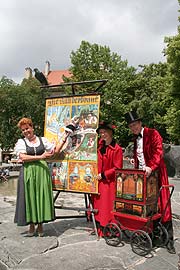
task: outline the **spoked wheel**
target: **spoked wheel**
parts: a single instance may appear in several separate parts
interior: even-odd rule
[[[122,237],[122,233],[120,229],[117,224],[113,223],[111,223],[107,224],[104,228],[103,235],[104,233],[104,238],[107,244],[113,246],[117,246],[121,243]]]
[[[153,245],[157,247],[162,247],[167,245],[169,239],[167,230],[166,229],[161,223],[159,223],[154,230]]]
[[[130,241],[133,252],[141,256],[144,256],[150,253],[152,249],[152,242],[150,237],[147,232],[140,230],[136,230],[138,231],[134,231],[131,237]]]
[[[151,240],[152,241],[153,241],[154,235],[154,233],[151,227],[145,226],[140,230],[146,231],[145,232],[150,236]]]

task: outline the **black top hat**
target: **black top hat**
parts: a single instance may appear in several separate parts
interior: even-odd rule
[[[102,129],[108,129],[113,131],[114,134],[114,130],[116,127],[110,123],[105,121],[103,121],[99,123],[99,126],[96,130],[96,132],[99,133],[99,130]]]
[[[124,115],[128,125],[131,123],[133,123],[133,122],[141,120],[141,119],[136,112],[137,111],[131,111],[129,112]]]

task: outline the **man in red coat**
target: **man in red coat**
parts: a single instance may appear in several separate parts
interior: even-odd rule
[[[149,177],[153,171],[158,170],[159,178],[159,189],[163,185],[169,185],[167,171],[166,166],[164,162],[163,155],[163,149],[162,138],[157,130],[145,127],[142,126],[142,122],[135,111],[132,111],[125,114],[126,120],[131,131],[135,135],[134,142],[134,156],[135,168],[138,168],[144,170],[147,177]],[[163,188],[161,192],[160,199],[160,211],[162,214],[162,222],[167,230],[169,238],[167,245],[167,249],[169,253],[175,254],[176,252],[174,247],[173,232],[172,219],[171,206],[170,201],[167,207],[165,213],[164,212],[169,196],[169,189]]]
[[[111,221],[112,217],[113,204],[115,199],[115,169],[122,168],[123,162],[123,157],[122,148],[117,144],[113,138],[114,130],[115,127],[109,123],[105,122],[101,122],[98,127],[97,132],[100,137],[98,148],[98,175],[97,177],[99,181],[98,186],[98,195],[92,195],[93,205],[94,205],[94,209],[98,209],[98,213],[95,214],[95,218],[97,226],[99,237],[103,236],[103,228]]]

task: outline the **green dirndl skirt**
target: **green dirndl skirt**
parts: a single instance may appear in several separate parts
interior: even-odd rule
[[[52,182],[49,169],[47,163],[43,159],[39,161],[29,162],[24,163],[24,182],[25,198],[26,220],[27,223],[42,223],[54,220],[54,206],[53,199]]]

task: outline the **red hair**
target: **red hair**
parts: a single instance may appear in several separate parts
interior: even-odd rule
[[[21,129],[22,126],[24,125],[28,125],[32,127],[33,127],[33,124],[31,119],[29,118],[23,118],[18,122],[17,126]]]

